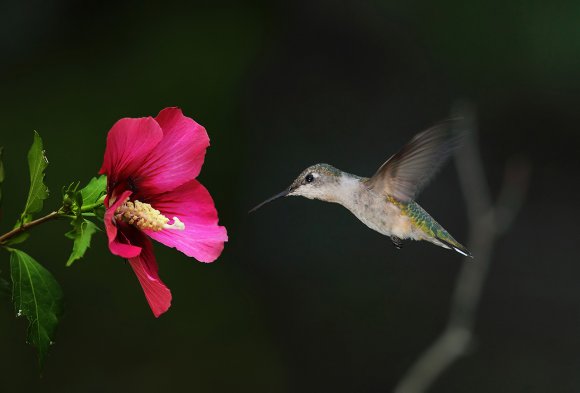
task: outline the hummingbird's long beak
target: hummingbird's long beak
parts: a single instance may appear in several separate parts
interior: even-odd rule
[[[264,205],[275,200],[286,196],[292,191],[291,186],[283,191],[269,198],[255,207],[251,209],[248,213],[251,213],[255,211]]]

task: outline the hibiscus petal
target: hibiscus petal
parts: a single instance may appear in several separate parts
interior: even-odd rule
[[[155,258],[151,241],[144,236],[140,240],[143,247],[141,254],[128,260],[139,281],[143,289],[146,298],[155,317],[158,317],[169,309],[171,304],[172,296],[170,291],[160,279],[158,273],[158,267]]]
[[[137,186],[141,195],[159,194],[170,191],[198,176],[203,164],[206,150],[209,145],[209,138],[204,127],[200,125],[191,118],[184,116],[180,108],[165,108],[155,119],[163,131],[163,138],[139,169]]]
[[[156,147],[163,137],[163,131],[157,122],[151,117],[144,118],[124,118],[116,122],[108,133],[106,147],[103,164],[99,172],[108,176],[109,183],[118,180],[122,181],[133,175],[148,157],[151,151]]]
[[[144,231],[150,237],[170,247],[176,248],[185,254],[202,262],[213,262],[221,253],[228,238],[226,228],[218,225],[218,218],[214,203],[207,189],[196,180],[192,180],[172,191],[162,195],[157,196],[151,204],[169,218],[178,217],[185,225],[185,230],[167,229],[156,232],[152,231]]]
[[[114,218],[114,214],[117,208],[131,195],[131,191],[125,191],[116,199],[114,203],[107,208],[104,217],[104,222],[106,231],[108,238],[108,243],[111,253],[126,258],[131,258],[137,256],[141,251],[141,247],[132,245],[130,237],[126,232],[132,229],[132,227],[127,226],[125,231],[119,230],[118,223],[115,222]],[[106,200],[106,205],[108,204],[109,200]]]

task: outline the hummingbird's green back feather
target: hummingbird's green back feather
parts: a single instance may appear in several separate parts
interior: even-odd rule
[[[417,203],[414,201],[406,202],[402,202],[388,195],[388,200],[400,208],[402,213],[410,218],[414,225],[423,231],[428,236],[440,241],[440,242],[453,249],[467,256],[471,256],[471,254],[466,247],[457,241],[434,219]]]

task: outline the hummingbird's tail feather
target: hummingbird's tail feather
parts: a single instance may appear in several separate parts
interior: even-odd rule
[[[391,197],[390,201],[400,207],[403,214],[409,217],[413,223],[423,234],[419,239],[429,241],[432,243],[442,247],[454,250],[464,256],[474,258],[468,249],[457,241],[436,221],[418,204],[414,201],[404,204]]]
[[[447,240],[437,236],[435,238],[445,246],[459,253],[464,256],[471,257],[469,258],[474,258],[473,256],[467,248],[459,243],[453,240],[453,242]]]

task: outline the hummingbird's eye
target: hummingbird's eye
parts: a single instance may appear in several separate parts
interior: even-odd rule
[[[305,177],[305,181],[308,183],[311,183],[314,179],[314,177],[311,173],[309,174]]]

